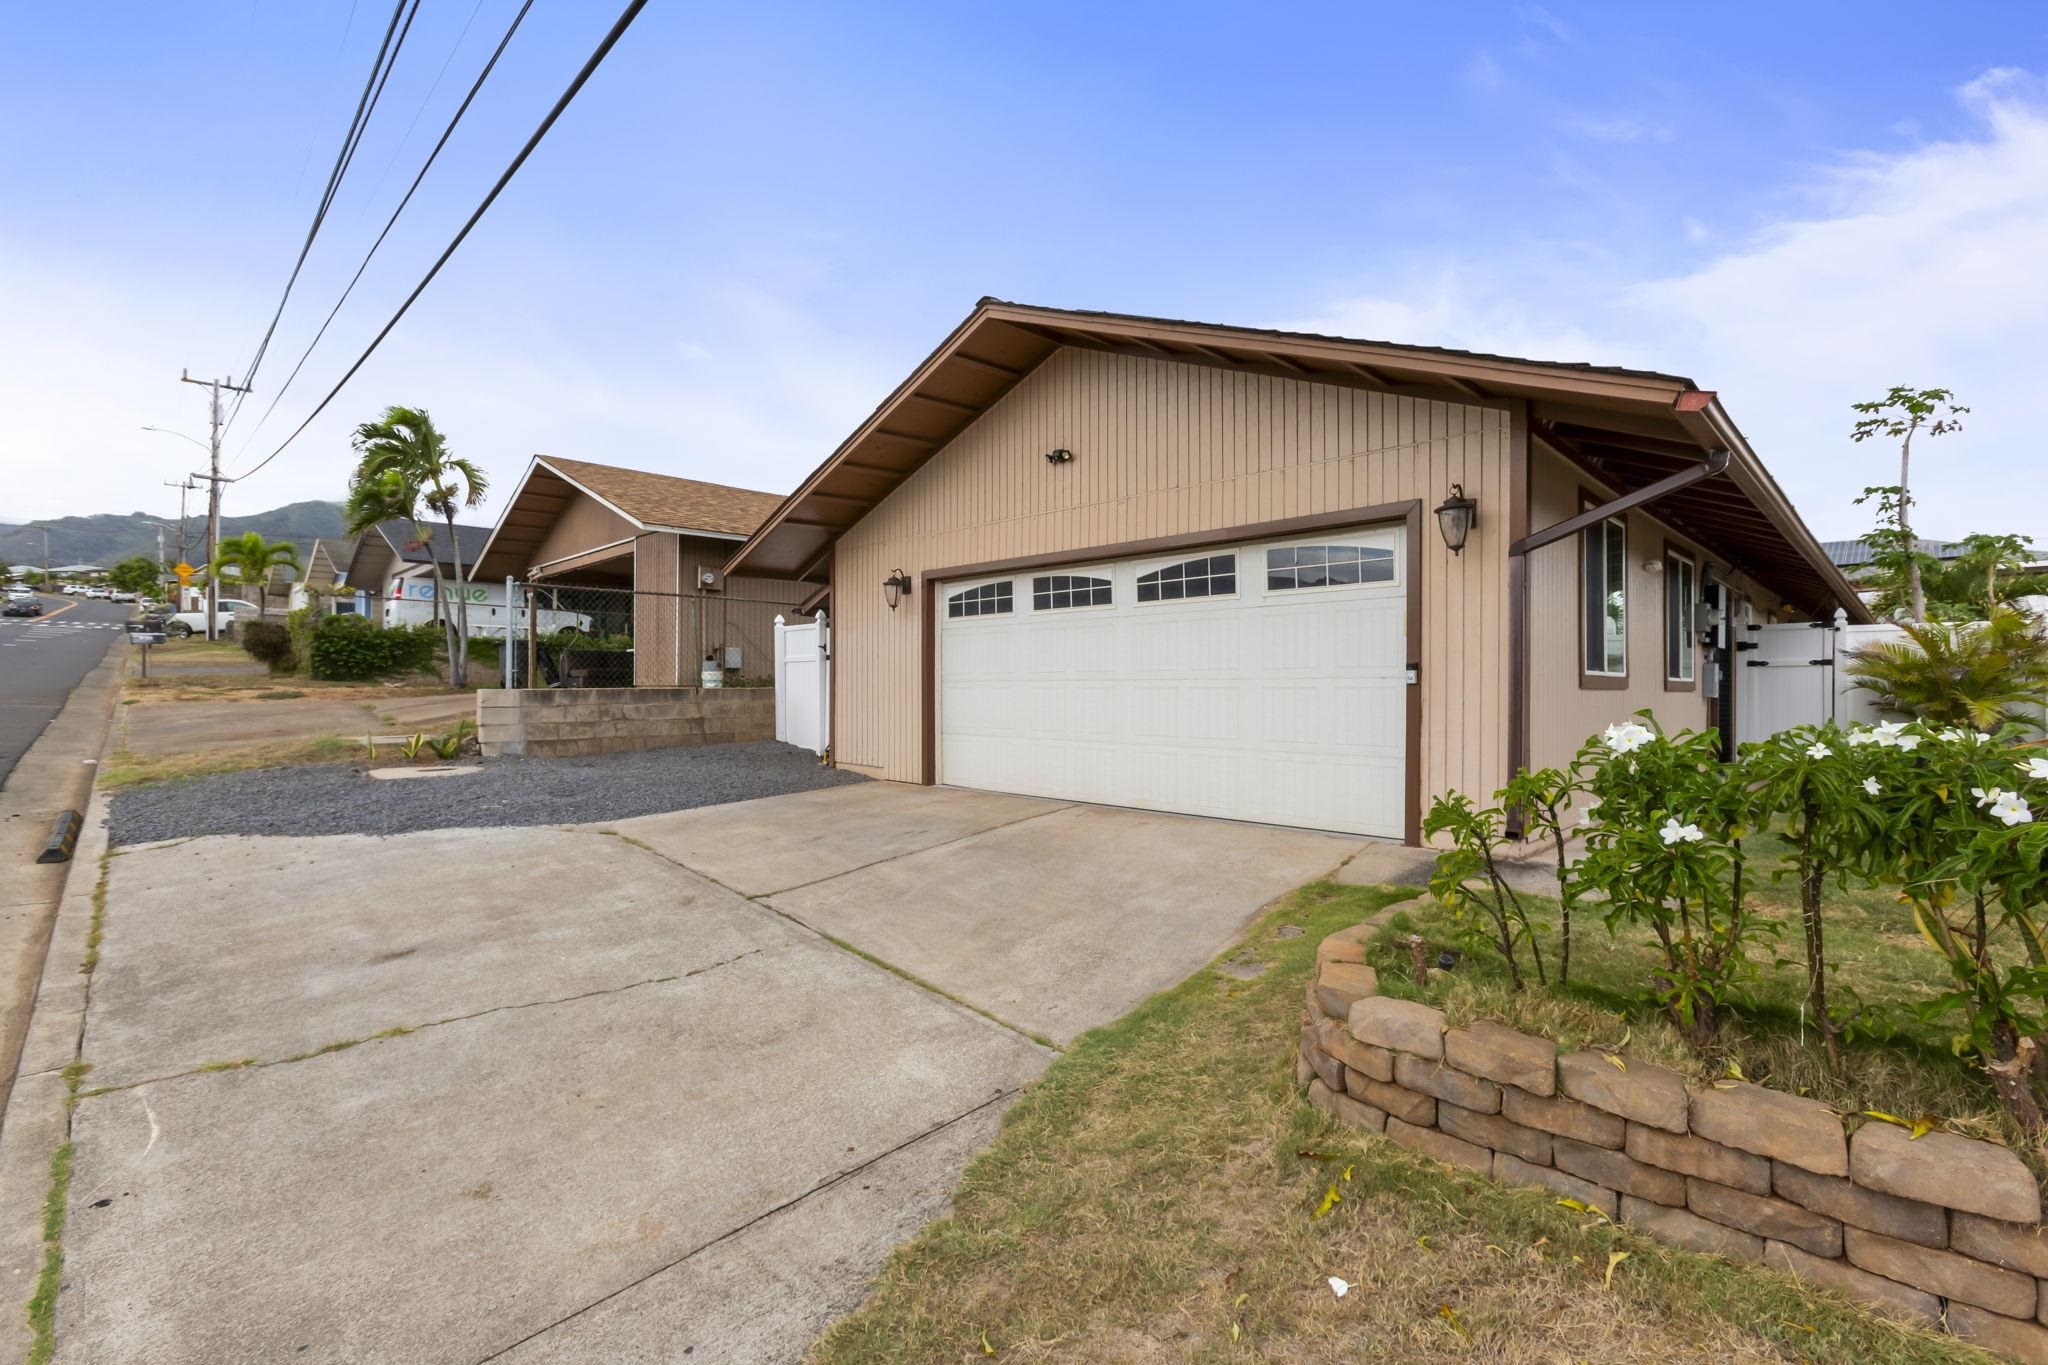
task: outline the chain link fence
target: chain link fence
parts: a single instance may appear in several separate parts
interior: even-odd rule
[[[508,584],[507,651],[501,662],[506,686],[551,688],[696,687],[713,678],[719,686],[773,686],[774,620],[803,621],[793,601],[731,595],[726,593],[678,594],[581,585]]]

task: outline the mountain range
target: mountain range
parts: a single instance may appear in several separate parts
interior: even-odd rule
[[[180,545],[176,517],[157,518],[141,512],[42,519],[31,525],[0,521],[0,564],[42,564],[44,552],[43,530],[47,528],[50,565],[87,563],[107,567],[136,554],[155,560],[158,549],[158,526],[163,526],[163,551],[167,561],[175,563]],[[291,541],[303,552],[315,537],[342,537],[343,529],[341,503],[306,500],[248,516],[221,517],[223,537],[254,530],[271,540]],[[186,518],[185,559],[197,565],[204,554],[206,519],[203,515]]]

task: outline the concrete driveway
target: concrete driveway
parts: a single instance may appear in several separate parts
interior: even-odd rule
[[[885,1252],[942,1208],[963,1164],[992,1137],[1005,1105],[1053,1056],[1033,1035],[1063,1042],[1210,960],[1265,901],[1338,865],[1357,840],[1003,797],[869,783],[587,828],[440,831],[382,838],[206,838],[119,852],[109,863],[104,931],[79,1054],[92,1068],[71,1123],[76,1150],[56,1333],[58,1361],[779,1361],[798,1357],[822,1325],[858,1302]]]

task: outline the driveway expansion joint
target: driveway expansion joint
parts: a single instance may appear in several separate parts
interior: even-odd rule
[[[522,1346],[755,1227],[835,1187],[888,1159],[996,1106],[1004,1104],[1022,1092],[1023,1086],[1014,1086],[1001,1091],[976,1105],[931,1125],[916,1134],[837,1173],[786,1200],[748,1218],[665,1263],[476,1360],[474,1365],[488,1365]]]
[[[649,986],[695,978],[786,944],[759,945],[722,960],[684,971],[560,997],[496,1005],[415,1025],[397,1025],[372,1034],[326,1043],[293,1055],[267,1059],[257,1058],[208,1062],[182,1070],[77,1092],[75,1098],[81,1100],[195,1076],[291,1065],[354,1048],[367,1043],[395,1039],[439,1027],[476,1020],[500,1013],[564,1004],[625,993]]]

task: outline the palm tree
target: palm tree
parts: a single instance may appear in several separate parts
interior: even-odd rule
[[[254,530],[219,541],[211,568],[216,578],[231,572],[245,588],[257,596],[260,614],[267,615],[268,582],[275,568],[288,567],[297,575],[304,572],[292,542],[268,542],[260,532]]]
[[[1900,623],[1907,640],[1869,645],[1855,652],[1846,673],[1873,695],[1881,711],[1935,725],[1960,726],[1986,733],[2007,722],[2038,724],[2044,697],[2048,697],[2048,641],[2025,613],[1997,606],[1983,623]]]
[[[425,410],[391,406],[376,420],[359,425],[350,442],[360,458],[351,478],[344,510],[349,532],[359,533],[384,520],[410,521],[423,540],[431,540],[421,525],[431,516],[445,523],[459,588],[451,595],[445,589],[438,552],[430,558],[438,601],[454,601],[454,613],[443,617],[447,628],[451,684],[465,686],[468,638],[466,601],[459,587],[465,575],[455,519],[458,510],[480,506],[489,485],[486,477],[471,461],[451,456],[445,440]]]

